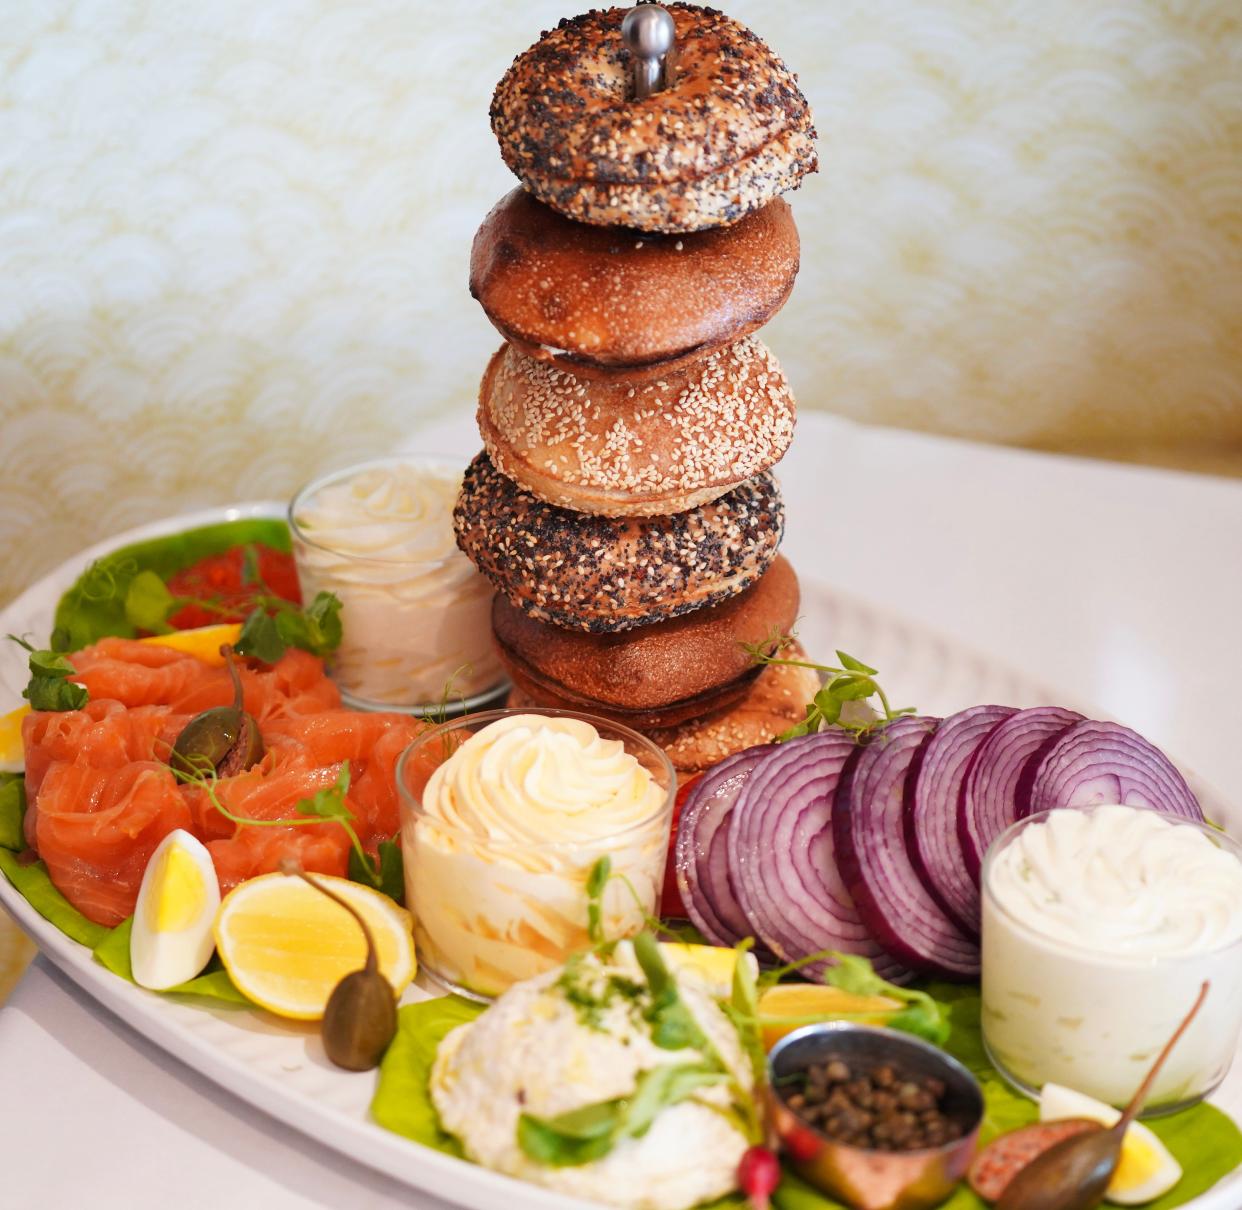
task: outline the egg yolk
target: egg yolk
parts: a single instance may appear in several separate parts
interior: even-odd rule
[[[1123,1144],[1117,1168],[1109,1185],[1110,1189],[1125,1190],[1139,1185],[1147,1181],[1160,1170],[1162,1159],[1143,1138],[1130,1135]]]
[[[206,898],[202,872],[194,858],[176,845],[171,845],[160,855],[160,866],[154,873],[151,885],[153,893],[146,898],[146,923],[153,933],[175,932],[185,929],[197,920],[204,909]]]

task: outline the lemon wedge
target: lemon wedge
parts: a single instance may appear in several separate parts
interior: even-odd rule
[[[196,657],[213,666],[223,666],[225,662],[219,650],[223,644],[236,644],[242,628],[240,623],[223,623],[147,637],[141,641],[154,645],[167,647]]]
[[[734,948],[675,942],[662,942],[659,947],[667,964],[677,974],[690,971],[697,975],[713,996],[719,999],[726,999],[731,995],[734,973],[740,952]],[[753,954],[746,952],[742,959],[751,967],[752,977],[757,977],[758,966]]]
[[[30,705],[24,704],[0,716],[0,772],[20,772],[24,767],[24,752],[22,740],[22,722],[30,712]]]
[[[231,891],[222,902],[214,926],[215,947],[233,982],[250,999],[280,1016],[309,1020],[321,1019],[332,990],[344,976],[363,967],[367,950],[359,925],[348,912],[297,877],[274,873],[248,880]],[[317,879],[355,907],[367,922],[375,941],[380,969],[398,996],[416,975],[411,915],[379,892],[338,877],[316,875]]]
[[[824,1019],[842,1017],[868,1024],[882,1024],[885,1015],[901,1008],[901,1003],[885,996],[859,996],[828,985],[807,983],[786,983],[773,986],[763,993],[759,1001],[759,1012],[765,1049],[770,1049],[785,1035],[810,1022],[807,1018]]]
[[[1157,1136],[1145,1125],[1135,1122],[1128,1127],[1123,1140],[1117,1169],[1105,1192],[1105,1199],[1116,1204],[1140,1205],[1160,1197],[1181,1179],[1182,1169]],[[1047,1121],[1073,1117],[1097,1121],[1106,1128],[1113,1126],[1122,1116],[1117,1109],[1064,1086],[1049,1083],[1044,1085],[1040,1097],[1040,1121]]]

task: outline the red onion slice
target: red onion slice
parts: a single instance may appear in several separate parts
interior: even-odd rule
[[[728,841],[731,816],[740,791],[758,764],[775,749],[773,745],[763,745],[735,754],[708,770],[694,785],[687,798],[680,817],[674,851],[678,886],[692,923],[713,944],[730,947],[754,932],[741,908],[729,876]],[[771,957],[757,949],[757,955]]]
[[[1031,784],[1030,807],[1032,812],[1063,807],[1079,808],[1099,804],[1120,804],[1153,808],[1167,814],[1201,822],[1204,818],[1200,805],[1182,775],[1159,749],[1131,729],[1112,722],[1084,721],[1074,725],[1060,735],[1036,768]]]
[[[1015,707],[981,704],[945,718],[924,749],[914,781],[910,784],[909,801],[905,816],[906,844],[918,874],[933,898],[959,928],[976,939],[980,930],[980,897],[977,879],[971,877],[965,862],[957,821],[966,779],[973,758],[990,733],[1003,721],[1017,712]]]
[[[1009,826],[1029,813],[1031,781],[1039,761],[1060,735],[1076,722],[1084,721],[1082,714],[1060,707],[1038,707],[1018,711],[998,725],[978,749],[967,774],[958,817],[958,833],[969,877],[978,886],[984,855],[990,843]]]
[[[785,963],[827,948],[868,956],[884,978],[910,976],[871,938],[842,879],[835,860],[832,827],[833,801],[841,770],[858,745],[852,736],[836,729],[790,740],[768,755],[754,770],[737,797],[728,838],[729,863],[739,904],[758,937]],[[803,973],[814,976],[830,964],[821,962],[803,967]]]
[[[878,942],[898,961],[922,973],[957,979],[977,978],[980,968],[978,945],[954,925],[923,886],[906,847],[904,818],[907,780],[917,774],[916,763],[940,720],[922,717],[903,717],[891,723],[847,762],[839,782],[832,818],[837,862],[862,919]]]

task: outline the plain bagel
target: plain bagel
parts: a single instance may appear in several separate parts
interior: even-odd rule
[[[470,266],[470,290],[501,334],[528,356],[553,361],[581,376],[625,370],[630,382],[639,373],[661,372],[757,330],[777,313],[790,294],[799,266],[799,238],[789,204],[778,198],[731,227],[677,237],[592,226],[570,221],[519,187],[493,207],[474,238]]]
[[[676,3],[667,5],[676,25],[675,65],[670,86],[639,101],[629,97],[628,57],[619,28],[628,8],[597,9],[561,22],[515,60],[496,88],[489,112],[505,163],[534,195],[575,221],[665,232],[690,232],[731,224],[799,183],[803,175],[817,168],[811,112],[793,74],[754,32],[716,10]]]
[[[682,512],[708,502],[770,468],[785,454],[794,434],[796,404],[779,364],[765,344],[749,336],[652,380],[582,379],[553,363],[526,356],[507,344],[492,357],[480,387],[478,425],[490,458],[501,472],[546,502],[576,511],[611,516],[655,516]]]
[[[669,727],[729,706],[741,698],[761,671],[748,648],[771,649],[796,621],[799,599],[798,580],[789,562],[778,556],[764,576],[747,591],[715,606],[621,634],[597,635],[563,630],[534,620],[499,595],[493,602],[493,630],[499,651],[516,684],[532,697],[589,711],[597,709],[640,728]]]

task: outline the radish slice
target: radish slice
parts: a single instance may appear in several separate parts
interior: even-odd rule
[[[1000,723],[1017,712],[1013,707],[981,704],[946,718],[927,744],[910,790],[905,818],[906,843],[917,872],[933,898],[959,928],[977,939],[980,929],[980,897],[978,883],[968,872],[957,827],[958,815],[965,783],[972,762],[982,744]]]
[[[957,979],[977,978],[980,968],[978,945],[949,920],[923,885],[906,848],[904,817],[906,784],[940,720],[922,717],[902,717],[893,722],[848,761],[839,782],[833,812],[833,830],[838,866],[866,927],[892,957],[921,973]]]
[[[891,979],[911,974],[893,961],[870,936],[839,873],[834,853],[832,826],[833,801],[841,770],[858,745],[852,736],[840,730],[830,730],[787,741],[757,765],[737,796],[728,837],[729,865],[738,902],[758,937],[783,961],[789,962],[827,948],[868,956],[883,977]],[[804,975],[817,975],[830,964],[821,961],[802,968]]]
[[[1100,804],[1119,804],[1152,808],[1171,815],[1202,822],[1204,818],[1200,805],[1182,775],[1159,749],[1129,728],[1112,722],[1083,721],[1062,732],[1034,771],[1030,794],[1030,812],[1062,807],[1084,807]]]
[[[776,748],[771,744],[744,750],[713,767],[696,782],[687,798],[679,822],[674,852],[678,886],[692,923],[714,944],[730,947],[754,932],[739,904],[728,870],[728,839],[732,812],[740,791],[756,766]],[[762,959],[772,957],[757,946],[756,955]]]
[[[1030,812],[1030,788],[1035,769],[1045,753],[1072,724],[1083,721],[1082,714],[1060,707],[1039,707],[1018,711],[996,727],[978,750],[967,775],[958,815],[958,833],[968,874],[975,885],[979,883],[983,857],[990,843],[1009,826]]]

